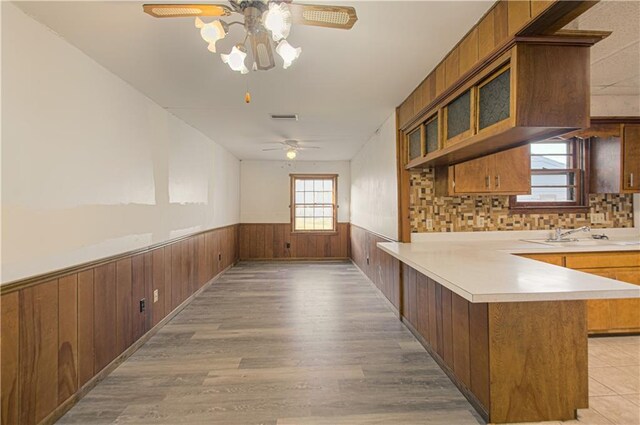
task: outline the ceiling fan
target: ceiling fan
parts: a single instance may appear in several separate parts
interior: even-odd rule
[[[292,160],[296,158],[298,151],[302,150],[321,149],[320,147],[314,146],[302,146],[299,141],[290,139],[284,141],[272,142],[282,145],[279,147],[262,149],[262,151],[274,151],[283,150],[287,151],[287,158]]]
[[[245,74],[250,72],[245,63],[248,42],[250,46],[253,58],[253,70],[268,70],[275,67],[273,48],[274,43],[276,52],[282,59],[284,69],[288,68],[301,53],[301,47],[295,48],[288,43],[286,39],[289,35],[291,24],[298,24],[341,29],[351,29],[357,20],[356,12],[354,7],[302,4],[295,4],[288,0],[229,0],[230,6],[223,4],[146,4],[142,6],[145,13],[158,18],[195,17],[195,24],[204,40],[208,43],[209,51],[216,53],[216,42],[225,38],[231,25],[242,25],[246,33],[244,41],[235,45],[228,54],[221,54],[222,61],[228,64],[232,70]],[[219,19],[206,24],[200,17],[227,17],[235,14],[243,16],[243,21],[226,22]]]

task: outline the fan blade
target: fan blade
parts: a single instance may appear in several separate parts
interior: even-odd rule
[[[311,5],[307,4],[288,4],[289,8],[291,12],[293,23],[315,26],[343,29],[351,29],[357,20],[356,10],[352,7],[340,6]]]
[[[272,69],[275,65],[271,40],[267,31],[261,31],[250,36],[254,58],[258,70],[267,70]]]
[[[232,10],[227,5],[209,4],[144,4],[143,7],[144,12],[154,17],[159,18],[187,17],[204,16],[227,16],[231,14]]]
[[[278,151],[276,150],[280,151],[284,149],[282,148],[270,148],[266,149],[262,149],[262,151]]]
[[[320,147],[312,146],[301,146],[297,148],[303,150],[312,149],[321,149]]]

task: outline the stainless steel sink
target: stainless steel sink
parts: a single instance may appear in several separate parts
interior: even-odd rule
[[[530,239],[524,240],[521,241],[527,242],[541,244],[552,247],[566,247],[593,246],[620,245],[624,244],[626,245],[634,243],[626,242],[618,242],[607,240],[585,239],[566,241],[550,241],[546,239]]]

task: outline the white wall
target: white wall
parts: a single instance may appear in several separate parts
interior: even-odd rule
[[[338,174],[338,222],[349,222],[350,194],[350,165],[348,161],[251,161],[243,160],[240,165],[241,173],[241,223],[290,223],[290,174]]]
[[[2,11],[2,110],[2,283],[134,249],[200,230],[236,223],[239,219],[239,161],[227,151],[150,100],[10,3],[2,2]]]
[[[371,231],[395,240],[398,238],[398,211],[396,157],[396,134],[395,111],[383,124],[379,130],[363,147],[351,161],[351,223]]]

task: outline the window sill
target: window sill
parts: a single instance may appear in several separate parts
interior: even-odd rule
[[[297,231],[293,230],[295,231],[291,231],[291,234],[300,235],[337,235],[339,231],[335,230],[326,230],[328,231],[320,230],[301,231]]]
[[[590,213],[590,206],[541,206],[523,207],[517,206],[515,207],[509,207],[509,214],[552,214],[575,213]]]

